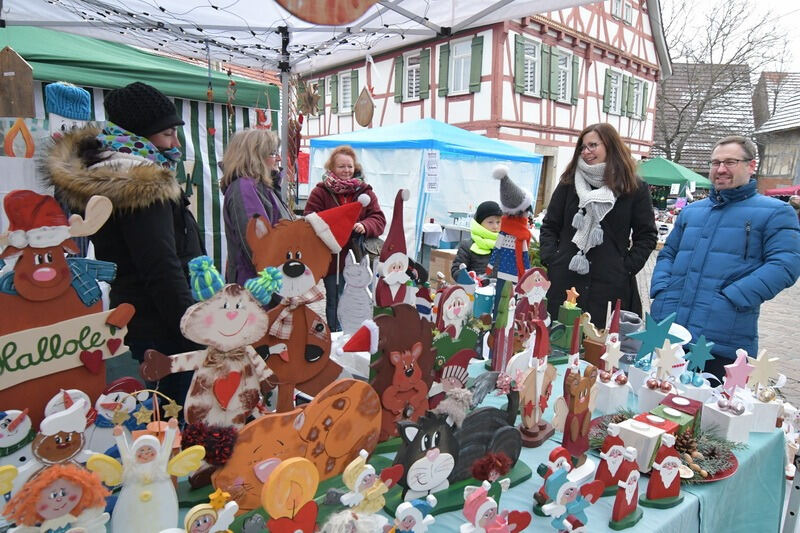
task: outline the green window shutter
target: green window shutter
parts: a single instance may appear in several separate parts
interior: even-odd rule
[[[515,56],[514,79],[514,91],[517,93],[524,93],[525,74],[524,70],[525,62],[525,45],[524,38],[518,34],[515,37]]]
[[[627,106],[629,86],[629,77],[623,75],[622,88],[622,96],[620,104],[620,115],[624,117],[627,113]]]
[[[394,71],[395,78],[394,101],[397,102],[402,102],[403,98],[403,77],[404,59],[402,55],[395,57],[395,73]]]
[[[633,77],[629,77],[629,83],[628,98],[626,106],[626,114],[629,118],[635,116],[638,110],[634,110],[634,100],[636,85],[636,81]]]
[[[608,113],[610,109],[610,99],[612,87],[611,88],[612,78],[612,72],[610,69],[606,69],[605,74],[605,79],[603,99],[603,112]]]
[[[420,98],[425,99],[429,98],[430,92],[430,49],[425,49],[420,52]]]
[[[351,73],[351,112],[354,110],[356,102],[359,96],[359,79],[358,70],[352,70]]]
[[[483,36],[477,36],[472,39],[471,48],[470,82],[469,89],[470,92],[480,92],[483,43]]]
[[[319,96],[318,103],[318,111],[319,115],[324,115],[325,107],[325,82],[324,77],[318,80],[317,92]]]
[[[576,55],[572,55],[572,73],[571,96],[571,104],[576,105],[578,101],[579,85],[580,63],[580,58]]]
[[[549,45],[542,43],[541,48],[541,70],[540,74],[541,86],[541,98],[550,98],[550,64],[551,50]]]
[[[642,98],[641,107],[641,119],[645,121],[647,117],[648,99],[648,91],[649,87],[647,82],[643,82]]]
[[[338,74],[331,75],[330,85],[331,83],[331,114],[338,114]]]
[[[551,48],[550,57],[550,69],[549,73],[550,81],[550,99],[557,100],[559,96],[559,59],[562,53],[555,48]]]
[[[438,86],[438,96],[447,96],[448,92],[449,70],[449,43],[446,43],[440,46],[439,57]]]

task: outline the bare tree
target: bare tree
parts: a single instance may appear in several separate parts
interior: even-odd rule
[[[785,59],[788,47],[783,33],[776,30],[776,22],[771,12],[755,9],[751,0],[716,0],[708,11],[701,13],[697,0],[677,0],[673,2],[664,2],[665,33],[674,63],[672,78],[659,81],[655,129],[655,148],[674,162],[693,158],[685,153],[690,138],[711,138],[729,133],[724,130],[721,117],[732,112],[743,95],[750,101],[750,83],[754,74]],[[751,117],[749,123],[727,124],[742,133],[749,133],[753,126]]]

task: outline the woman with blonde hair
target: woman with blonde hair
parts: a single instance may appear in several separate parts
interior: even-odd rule
[[[572,158],[552,196],[540,231],[540,258],[547,268],[551,285],[547,294],[548,310],[551,316],[555,316],[561,303],[565,300],[565,291],[574,286],[579,294],[577,302],[580,308],[590,313],[594,324],[602,328],[605,324],[607,304],[621,298],[621,308],[641,315],[643,309],[634,275],[643,267],[656,244],[657,236],[651,199],[647,185],[636,175],[636,163],[614,127],[604,122],[589,126],[580,133]]]
[[[384,231],[386,220],[371,186],[364,181],[360,164],[352,147],[344,145],[334,149],[325,165],[326,171],[321,180],[310,193],[304,211],[304,215],[324,210],[355,201],[361,193],[369,195],[370,201],[362,210],[352,230],[351,239],[338,255],[332,258],[327,275],[323,279],[326,291],[326,317],[331,331],[338,331],[337,311],[338,299],[343,288],[343,280],[341,275],[346,257],[353,244],[352,239],[357,235],[362,235],[366,238],[379,237]]]
[[[249,220],[255,215],[260,215],[274,225],[281,219],[294,219],[281,194],[281,176],[279,170],[279,141],[277,135],[270,130],[256,129],[247,129],[238,132],[232,137],[224,154],[223,171],[221,187],[224,194],[223,217],[225,226],[227,246],[226,282],[242,284],[257,275],[252,262],[252,252],[246,241],[246,231]]]

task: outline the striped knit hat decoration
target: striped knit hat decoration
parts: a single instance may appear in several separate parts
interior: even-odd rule
[[[190,276],[190,283],[193,296],[197,301],[202,301],[210,298],[224,286],[222,278],[214,265],[213,260],[207,256],[200,256],[191,260],[188,265]]]
[[[279,291],[282,286],[282,275],[280,269],[275,267],[266,267],[261,271],[257,277],[247,280],[244,284],[245,289],[249,291],[262,305],[267,305],[270,301],[273,294]]]

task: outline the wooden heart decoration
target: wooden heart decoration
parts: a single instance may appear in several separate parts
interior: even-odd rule
[[[226,408],[237,389],[241,380],[241,373],[237,371],[227,373],[229,374],[225,377],[216,379],[213,385],[213,392],[215,397],[222,408]]]
[[[87,369],[87,370],[93,374],[99,374],[102,369],[102,354],[101,350],[87,351],[89,350],[83,350],[79,355],[79,359]]]
[[[117,338],[110,338],[106,343],[108,348],[111,355],[114,355],[121,345],[122,344],[122,340]]]
[[[516,532],[521,532],[525,530],[530,523],[532,518],[530,513],[522,511],[518,511],[510,511],[507,517],[507,521],[509,526],[509,531]]]

